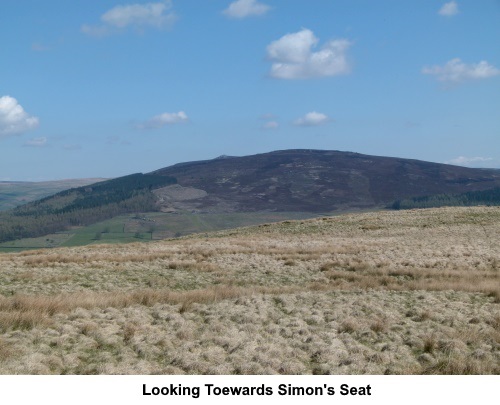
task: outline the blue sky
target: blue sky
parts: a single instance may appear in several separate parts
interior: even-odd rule
[[[496,0],[467,1],[413,0],[235,0],[147,0],[73,0],[0,0],[0,180],[47,180],[78,177],[112,177],[137,172],[147,172],[179,162],[213,158],[223,154],[239,156],[290,148],[334,149],[480,167],[500,167],[500,2]]]

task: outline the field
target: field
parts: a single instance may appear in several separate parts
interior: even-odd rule
[[[167,213],[149,213],[123,215],[83,227],[76,227],[68,231],[35,238],[26,238],[0,243],[0,252],[13,252],[32,249],[61,247],[82,246],[93,244],[100,244],[142,242],[178,237],[196,233],[281,221],[285,219],[303,219],[317,216],[317,214],[298,212],[265,212],[219,213],[193,213],[189,212]]]
[[[500,207],[475,207],[365,213],[282,222],[187,236],[171,240],[124,244],[101,244],[0,254],[0,372],[6,374],[494,374],[500,374]]]

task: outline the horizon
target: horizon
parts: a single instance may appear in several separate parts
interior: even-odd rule
[[[287,149],[270,151],[248,155],[220,155],[212,158],[189,161],[177,162],[170,165],[154,169],[148,172],[142,171],[126,173],[125,176],[137,173],[145,174],[168,168],[180,164],[184,164],[215,160],[229,158],[240,158],[279,152],[296,151],[337,152],[342,153],[355,154],[374,157],[378,157],[392,159],[398,159],[415,160],[423,162],[439,164],[462,167],[473,169],[496,170],[500,170],[500,168],[488,167],[474,167],[448,163],[444,163],[421,160],[422,159],[402,158],[395,156],[369,155],[352,151],[329,150],[323,149],[312,149],[309,148],[305,149]],[[97,182],[111,180],[122,176],[115,176],[117,177],[90,177],[68,178],[60,178],[48,180],[0,180],[0,183],[27,183],[31,182],[36,183],[50,182],[65,181],[90,179],[97,180]]]
[[[386,0],[380,2],[344,1],[288,2],[284,0],[215,0],[207,3],[190,0],[104,0],[97,3],[54,0],[17,2],[6,0],[0,18],[5,63],[0,66],[3,81],[0,85],[0,181],[46,181],[82,178],[112,178],[138,172],[145,173],[188,161],[209,160],[221,155],[245,156],[291,149],[334,150],[480,168],[500,169],[500,98],[500,56],[495,39],[500,36],[500,3],[494,0],[479,3],[469,0],[396,3]]]

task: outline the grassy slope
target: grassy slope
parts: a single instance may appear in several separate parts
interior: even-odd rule
[[[224,229],[260,224],[268,222],[275,222],[287,219],[302,219],[314,217],[316,214],[296,212],[278,212],[274,213],[268,212],[204,214],[193,214],[188,212],[180,214],[152,213],[139,214],[139,219],[133,214],[119,216],[84,227],[72,229],[66,232],[48,235],[37,238],[28,238],[0,243],[0,252],[12,252],[30,249],[35,249],[51,247],[59,247],[82,246],[91,244],[144,242],[187,235],[192,233],[209,232]],[[101,236],[96,239],[97,233]]]
[[[133,373],[284,374],[330,373],[339,374],[378,373],[499,374],[500,366],[500,208],[450,208],[414,211],[368,213],[309,220],[291,221],[144,244],[120,244],[66,248],[0,255],[0,373]]]
[[[5,212],[0,212],[0,241],[4,242],[27,238],[34,238],[57,232],[66,231],[72,226],[85,226],[128,213],[156,211],[155,197],[152,190],[176,183],[176,178],[147,174],[136,173],[129,175],[109,180],[87,186],[70,189]]]
[[[71,179],[54,181],[40,182],[0,182],[0,211],[7,210],[28,202],[34,201],[51,195],[70,188],[79,187],[105,180],[100,178],[90,178],[86,179]]]

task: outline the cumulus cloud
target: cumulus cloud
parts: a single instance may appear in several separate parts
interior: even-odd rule
[[[331,120],[327,115],[313,111],[308,113],[294,121],[293,124],[296,126],[317,126],[325,124],[331,121]]]
[[[39,125],[39,118],[29,115],[18,102],[16,99],[10,96],[2,96],[0,99],[0,138],[12,135],[16,135],[35,128]]]
[[[458,58],[454,58],[446,63],[443,67],[437,65],[429,67],[425,67],[422,69],[422,73],[436,76],[439,81],[451,83],[459,83],[470,80],[486,79],[500,74],[500,70],[490,64],[486,61],[482,61],[476,64],[467,64],[463,62]]]
[[[40,137],[38,138],[34,138],[26,141],[23,145],[23,146],[30,147],[43,147],[47,145],[47,138],[45,137]]]
[[[131,27],[139,30],[150,27],[158,29],[167,29],[171,27],[177,18],[176,14],[171,10],[173,3],[169,0],[166,0],[154,3],[118,5],[104,13],[101,17],[102,24],[98,25],[82,25],[81,30],[84,33],[91,36],[104,36]]]
[[[270,75],[275,78],[284,79],[305,79],[310,78],[332,76],[349,73],[351,69],[350,65],[347,59],[346,53],[352,43],[345,39],[332,40],[323,45],[319,50],[313,51],[319,41],[311,30],[303,29],[295,33],[287,34],[267,46],[267,56],[273,62],[271,68]]]
[[[455,15],[459,12],[457,3],[455,1],[451,1],[447,3],[446,3],[442,6],[438,12],[439,15],[450,17]]]
[[[460,156],[458,157],[447,161],[444,163],[463,166],[483,166],[486,162],[490,162],[494,160],[493,159],[488,157],[470,157]]]
[[[268,12],[272,8],[265,4],[261,3],[256,0],[238,0],[231,3],[222,13],[231,18],[235,18],[240,19],[252,16],[262,15]]]
[[[138,125],[137,124],[137,128],[142,129],[154,129],[163,127],[167,125],[171,125],[175,124],[184,123],[190,121],[187,115],[184,111],[180,111],[176,113],[170,113],[166,112],[155,116],[148,120]]]

